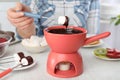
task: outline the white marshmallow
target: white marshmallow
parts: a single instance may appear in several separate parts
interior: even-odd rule
[[[41,40],[43,39],[36,36],[31,36],[31,38],[29,39],[23,39],[22,42],[23,45],[33,47],[40,46],[40,44]]]
[[[33,41],[35,40],[41,42],[42,40],[43,39],[37,36],[34,35],[30,37],[30,40]]]
[[[25,66],[29,64],[28,60],[26,58],[22,58],[21,63],[23,63],[21,64]]]
[[[23,39],[21,43],[26,49],[27,50],[31,52],[40,52],[44,50],[45,48],[43,47],[48,45],[47,44],[45,37],[31,36],[31,38],[29,39]]]
[[[28,46],[30,42],[29,39],[23,39],[22,42],[23,45]]]
[[[47,44],[45,37],[43,37],[41,42],[40,45],[42,46],[46,46]]]
[[[65,23],[66,19],[66,17],[64,16],[59,16],[58,20],[58,24],[62,24],[63,25]]]
[[[30,42],[28,46],[32,47],[36,47],[40,46],[40,42],[37,40],[33,40],[31,41],[30,39]]]

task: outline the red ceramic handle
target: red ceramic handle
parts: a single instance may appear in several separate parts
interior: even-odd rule
[[[0,78],[4,77],[6,75],[12,71],[12,69],[10,68],[0,73]]]
[[[84,45],[88,44],[94,41],[107,37],[110,35],[110,32],[103,32],[105,33],[98,34],[94,36],[87,38]]]

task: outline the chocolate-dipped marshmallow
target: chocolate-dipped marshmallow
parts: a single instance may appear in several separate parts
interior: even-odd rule
[[[32,57],[30,56],[28,56],[21,59],[22,66],[26,66],[30,65],[34,62]]]
[[[23,52],[18,52],[20,53],[14,54],[14,58],[16,62],[20,62],[22,58],[24,58],[25,57]]]
[[[60,16],[58,19],[58,24],[61,24],[67,27],[69,23],[69,18],[66,16]]]

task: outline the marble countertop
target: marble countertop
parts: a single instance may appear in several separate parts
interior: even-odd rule
[[[79,52],[81,52],[82,58],[83,58],[84,70],[82,74],[76,77],[68,78],[60,78],[49,75],[47,71],[46,70],[46,65],[47,59],[49,52],[50,49],[47,50],[41,53],[33,53],[27,52],[21,44],[20,43],[18,44],[12,45],[9,47],[5,56],[9,56],[14,54],[15,53],[20,52],[24,52],[24,53],[33,57],[37,63],[36,65],[30,68],[23,70],[14,71],[7,75],[1,79],[0,80],[119,80],[120,78],[119,74],[120,72],[120,61],[112,61],[102,60],[95,57],[92,52],[95,49],[99,47],[87,48],[81,48],[80,47]],[[101,47],[106,47],[106,45],[102,44],[104,45],[98,46]],[[0,72],[4,71],[0,69]]]

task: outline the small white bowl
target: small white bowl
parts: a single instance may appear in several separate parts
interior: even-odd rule
[[[43,38],[36,36],[31,36],[31,38],[27,39],[23,39],[21,43],[26,50],[33,53],[39,53],[45,51],[48,47],[47,43],[45,39],[45,37],[41,37]]]
[[[27,46],[23,44],[22,44],[27,51],[30,52],[35,53],[39,53],[44,51],[48,48],[47,44],[46,46]]]

